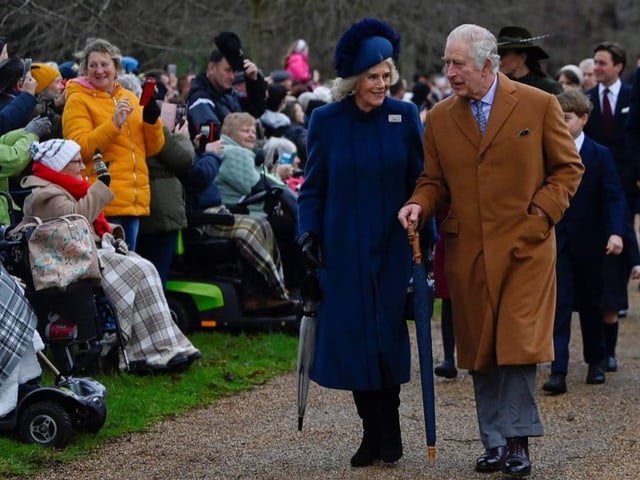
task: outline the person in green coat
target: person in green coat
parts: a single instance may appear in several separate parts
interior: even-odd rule
[[[25,128],[9,131],[0,137],[0,191],[7,192],[9,189],[9,177],[18,175],[29,163],[31,159],[29,148],[32,143],[36,142],[43,136],[49,134],[51,127],[51,122],[46,118],[35,118],[28,123]],[[0,223],[7,225],[11,223],[9,215],[9,210],[6,198],[2,197],[0,200]]]

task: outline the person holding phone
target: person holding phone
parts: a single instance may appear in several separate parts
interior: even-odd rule
[[[239,38],[232,32],[223,32],[215,38],[217,48],[211,52],[205,73],[198,74],[192,82],[190,90],[186,99],[187,109],[187,116],[190,126],[190,135],[192,139],[199,133],[203,125],[215,124],[218,139],[221,126],[226,116],[233,112],[246,112],[257,118],[264,114],[267,84],[255,63],[244,57]],[[247,95],[242,95],[233,86],[235,75],[239,71],[244,72]]]
[[[30,120],[37,101],[35,95],[37,83],[29,71],[25,73],[23,61],[15,57],[10,57],[0,63],[0,135],[4,133],[24,127]]]
[[[145,158],[158,154],[164,146],[165,139],[160,118],[160,108],[154,100],[142,107],[136,95],[122,87],[116,79],[121,70],[122,54],[118,48],[105,39],[96,38],[89,41],[80,55],[80,76],[67,82],[67,101],[63,114],[63,134],[65,138],[75,140],[80,146],[87,173],[91,182],[96,180],[92,158],[97,148],[103,151],[105,160],[110,162],[111,186],[116,198],[105,207],[105,214],[110,222],[118,224],[124,228],[129,249],[135,250],[141,216],[150,215],[150,197],[149,174]]]

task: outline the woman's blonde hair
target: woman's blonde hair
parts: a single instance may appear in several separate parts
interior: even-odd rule
[[[254,127],[256,124],[256,120],[251,114],[243,112],[234,112],[229,114],[225,117],[221,127],[220,133],[228,136],[232,137],[234,132],[235,132],[242,127],[249,125]]]
[[[333,100],[338,101],[349,95],[354,93],[355,87],[357,82],[360,78],[368,73],[369,69],[368,69],[356,75],[344,78],[340,77],[336,78],[331,89],[331,93]],[[391,85],[395,84],[399,78],[399,74],[392,58],[390,57],[382,61],[391,68]]]
[[[89,55],[95,52],[108,55],[114,62],[116,74],[122,73],[122,54],[119,48],[110,43],[109,41],[101,38],[89,38],[83,50],[75,54],[75,55],[79,62],[79,73],[84,76],[88,71],[87,62]]]

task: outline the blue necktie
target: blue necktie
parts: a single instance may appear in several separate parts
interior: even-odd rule
[[[486,128],[486,118],[482,106],[482,100],[475,100],[471,102],[473,114],[480,130],[481,135],[483,136],[485,132]]]

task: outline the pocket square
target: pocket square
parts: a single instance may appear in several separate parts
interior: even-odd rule
[[[530,133],[530,129],[526,128],[517,133],[517,136],[525,136],[529,134]]]
[[[630,107],[626,106],[628,107],[624,107],[621,109],[621,113],[623,114],[625,114],[629,113],[630,109]]]

